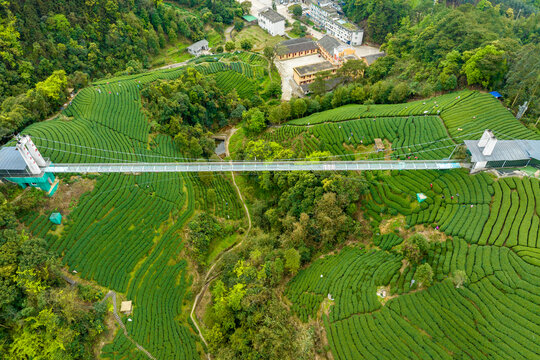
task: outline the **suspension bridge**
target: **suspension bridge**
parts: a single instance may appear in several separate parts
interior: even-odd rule
[[[362,171],[385,170],[445,170],[461,168],[471,168],[476,171],[485,168],[490,161],[505,159],[509,161],[529,161],[540,154],[540,141],[498,141],[490,130],[486,130],[480,140],[466,140],[465,143],[472,155],[472,162],[452,160],[450,155],[448,159],[432,160],[362,160],[344,161],[334,160],[312,161],[304,159],[297,159],[270,161],[208,161],[176,162],[118,162],[96,163],[54,163],[43,157],[29,135],[15,137],[18,143],[14,146],[8,146],[0,149],[0,178],[16,183],[23,187],[31,186],[38,187],[52,195],[56,190],[58,181],[53,174],[58,173],[130,173],[134,174],[151,172],[155,173],[188,172],[253,172],[276,171]],[[454,152],[461,144],[453,144]],[[111,158],[112,161],[119,161]]]

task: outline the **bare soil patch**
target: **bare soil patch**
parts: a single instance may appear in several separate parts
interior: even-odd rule
[[[81,196],[85,193],[93,190],[95,185],[96,181],[91,179],[83,178],[79,176],[73,176],[70,180],[77,180],[69,184],[61,181],[54,196],[48,199],[43,208],[43,212],[46,213],[54,211],[57,211],[61,213],[63,217],[67,216],[76,206]]]

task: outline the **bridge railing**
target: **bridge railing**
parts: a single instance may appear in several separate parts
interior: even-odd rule
[[[55,164],[48,167],[46,171],[57,173],[118,173],[161,172],[192,172],[263,171],[341,171],[368,170],[411,170],[434,169],[442,170],[464,167],[460,162],[452,160],[409,160],[405,161],[391,160],[372,161],[368,160],[361,160],[357,161],[287,161],[265,162],[258,161],[202,162],[151,163],[105,163]]]

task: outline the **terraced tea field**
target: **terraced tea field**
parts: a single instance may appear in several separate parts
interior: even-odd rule
[[[540,139],[539,136],[525,127],[491,95],[466,90],[428,99],[402,104],[378,105],[348,105],[314,114],[303,118],[290,121],[280,127],[271,130],[265,133],[266,139],[282,143],[296,150],[298,157],[304,157],[316,150],[327,151],[344,159],[368,159],[386,157],[390,159],[441,159],[450,155],[455,145],[466,139],[479,139],[485,129],[489,128],[501,139]],[[376,137],[385,141],[385,153],[377,153],[372,146]]]
[[[394,359],[399,358],[436,359],[470,358],[476,359],[540,358],[540,346],[532,340],[540,333],[540,319],[538,315],[540,274],[540,180],[526,177],[497,178],[487,173],[472,175],[464,170],[402,172],[398,171],[372,172],[366,174],[369,192],[361,201],[364,216],[369,222],[374,236],[370,246],[348,247],[336,254],[321,258],[308,266],[289,282],[285,292],[294,313],[303,322],[318,320],[323,323],[334,359]],[[486,128],[492,129],[499,138],[539,139],[538,135],[524,127],[492,95],[463,91],[427,100],[397,105],[350,105],[294,120],[265,134],[265,138],[290,146],[302,157],[316,150],[325,150],[344,158],[415,158],[438,159],[448,156],[456,144],[465,139],[478,139]],[[430,248],[425,260],[434,270],[434,283],[431,287],[419,289],[416,282],[416,265],[404,263],[400,250],[404,238],[420,231],[431,236]],[[464,270],[470,282],[458,289],[451,280],[457,270]],[[372,146],[376,137],[383,139],[387,151],[377,153]],[[415,196],[424,193],[428,198],[420,203]],[[377,295],[382,288],[386,293],[385,299]]]
[[[506,247],[468,245],[463,239],[433,244],[428,260],[435,272],[436,284],[421,292],[411,291],[410,283],[416,269],[409,268],[400,274],[401,260],[399,255],[379,250],[344,249],[339,255],[330,256],[317,261],[307,269],[299,273],[289,284],[286,294],[293,303],[293,309],[304,321],[309,316],[314,317],[321,303],[329,294],[332,298],[329,315],[323,318],[332,353],[336,359],[387,359],[404,358],[433,359],[473,358],[478,359],[537,358],[540,351],[539,345],[532,341],[540,329],[540,318],[535,310],[538,306],[538,285],[540,281],[540,269],[528,263]],[[465,270],[470,280],[469,286],[456,288],[448,276],[457,270]],[[398,296],[382,305],[376,294],[378,286],[389,285]]]
[[[52,250],[61,255],[66,265],[79,276],[96,281],[101,285],[122,293],[133,302],[134,310],[130,321],[124,320],[129,336],[158,359],[200,359],[199,337],[189,324],[190,287],[193,280],[188,274],[187,263],[181,254],[184,248],[183,226],[194,213],[204,210],[226,220],[239,220],[245,215],[227,174],[214,174],[211,179],[200,178],[198,174],[151,174],[115,174],[98,176],[94,190],[85,194],[60,228],[48,221],[48,214],[29,216],[24,220],[32,234],[46,238]],[[100,81],[81,91],[59,118],[30,126],[23,132],[30,134],[45,156],[56,162],[91,162],[172,161],[183,156],[175,147],[171,139],[163,135],[150,134],[150,124],[141,111],[140,89],[146,83],[159,79],[175,79],[183,69],[173,69]],[[120,330],[113,342],[104,346],[101,357],[113,359],[148,359]],[[247,64],[225,66],[203,63],[195,66],[200,70],[220,76],[235,73],[236,79],[253,78],[257,70],[247,73]],[[213,190],[216,199],[211,202],[207,199],[209,190]],[[231,89],[237,85],[229,84]]]

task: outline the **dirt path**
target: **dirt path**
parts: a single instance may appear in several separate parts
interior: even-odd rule
[[[188,63],[191,59],[183,62],[175,63],[163,66],[156,69],[151,69],[153,70],[168,69],[175,68],[187,65]]]
[[[147,350],[135,341],[129,336],[126,328],[118,313],[117,314],[117,309],[116,292],[111,290],[110,290],[100,302],[105,302],[108,298],[112,298],[113,306],[113,314],[115,319],[123,331],[125,336],[129,340],[141,351],[149,358],[153,360],[157,359],[151,355]],[[78,282],[72,278],[66,275],[62,274],[62,278],[72,286],[76,286]]]
[[[129,340],[141,351],[149,358],[153,360],[156,360],[156,358],[152,356],[149,352],[140,345],[129,336],[126,328],[120,317],[117,312],[116,295],[115,291],[110,290],[106,295],[102,301],[104,301],[110,297],[112,297],[113,307],[113,314],[120,327],[121,327],[127,339]]]
[[[209,286],[211,281],[215,279],[215,276],[211,276],[215,267],[223,256],[225,254],[232,251],[242,244],[244,240],[248,237],[252,227],[252,223],[249,211],[238,186],[236,184],[234,172],[231,172],[233,183],[240,200],[242,203],[248,219],[248,228],[242,240],[232,247],[224,251],[217,256],[214,262],[205,275],[202,288],[196,296],[191,310],[190,317],[196,328],[202,341],[208,347],[207,343],[197,322],[198,320],[194,314],[200,300]],[[225,146],[226,156],[230,156],[229,147],[229,140],[238,129],[234,128],[229,133],[225,141]],[[210,354],[206,354],[208,359],[211,360]]]
[[[232,25],[225,29],[225,42],[233,41],[231,36],[234,25]]]

